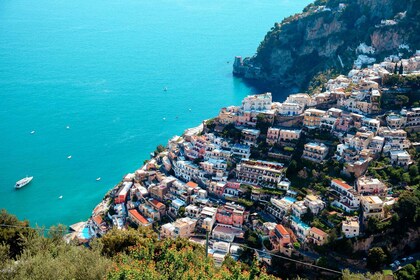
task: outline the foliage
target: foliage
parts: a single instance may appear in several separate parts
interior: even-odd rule
[[[23,280],[30,279],[72,279],[76,280],[105,279],[227,279],[265,279],[269,280],[277,278],[267,275],[255,258],[249,266],[240,262],[236,262],[229,258],[225,261],[220,269],[215,267],[212,258],[206,258],[204,247],[184,239],[171,240],[171,239],[158,240],[157,235],[149,229],[145,228],[122,230],[111,230],[103,238],[91,241],[90,248],[68,244],[61,238],[65,232],[65,227],[61,225],[51,228],[47,237],[42,234],[42,230],[28,230],[26,222],[21,222],[13,216],[1,211],[1,218],[14,228],[14,232],[10,231],[5,227],[0,228],[1,237],[19,236],[20,253],[14,255],[16,262],[11,259],[11,245],[16,246],[11,242],[0,243],[0,280],[13,279]]]
[[[25,248],[23,242],[23,240],[34,233],[34,229],[26,228],[30,225],[28,221],[20,221],[14,216],[7,213],[3,208],[0,212],[0,222],[3,226],[0,229],[0,244],[3,244],[8,247],[8,253],[10,258],[15,258],[22,253]]]
[[[241,138],[241,131],[234,126],[234,124],[230,124],[226,126],[225,127],[222,132],[221,135],[223,138],[226,138],[234,140],[235,142],[239,142],[239,141]]]
[[[379,270],[384,264],[387,258],[387,257],[383,249],[379,247],[374,247],[368,251],[367,264],[368,267],[374,270]]]
[[[257,116],[257,120],[256,127],[259,131],[260,129],[261,134],[267,134],[268,129],[272,124],[273,123],[269,121],[264,114],[258,114]]]
[[[348,269],[344,269],[346,270],[343,270],[342,280],[381,280],[385,279],[384,275],[383,275],[380,273],[371,274],[371,273],[364,274],[356,273],[351,273]]]
[[[413,228],[417,228],[420,224],[420,191],[417,190],[413,193],[409,191],[404,191],[400,196],[394,208],[396,213],[394,217],[393,224],[394,229],[398,231],[403,232],[409,227]]]
[[[412,280],[419,279],[420,277],[420,262],[419,260],[413,265],[414,264],[409,264],[405,266],[396,273],[397,279],[406,280]]]
[[[165,147],[161,144],[159,144],[156,148],[155,152],[153,153],[158,154],[162,152],[165,151]]]

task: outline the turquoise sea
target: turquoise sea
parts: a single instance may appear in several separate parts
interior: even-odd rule
[[[263,37],[276,21],[301,10],[310,0],[154,0],[150,1],[136,0],[1,0],[0,8],[0,206],[21,218],[29,219],[32,225],[72,224],[89,217],[93,208],[108,190],[118,183],[125,174],[139,168],[159,143],[166,144],[170,137],[198,124],[204,119],[215,116],[222,106],[237,105],[246,94],[259,92],[230,75],[234,55],[252,55]],[[35,176],[31,184],[19,190],[14,190],[14,183],[26,175]]]

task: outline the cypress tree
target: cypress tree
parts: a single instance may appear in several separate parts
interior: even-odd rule
[[[392,73],[397,74],[398,67],[396,62],[395,64],[394,71],[394,72]]]
[[[402,61],[399,68],[399,74],[403,74],[403,66]]]

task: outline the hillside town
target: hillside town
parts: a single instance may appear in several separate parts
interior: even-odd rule
[[[91,219],[71,237],[85,243],[95,236],[102,236],[112,228],[124,229],[129,226],[138,227],[150,227],[159,233],[160,238],[185,238],[208,247],[208,253],[219,266],[228,255],[237,260],[243,258],[245,249],[255,249],[259,259],[269,265],[272,261],[270,254],[276,254],[312,261],[319,259],[319,248],[333,242],[366,238],[373,234],[373,225],[391,220],[393,204],[398,201],[399,191],[407,189],[409,178],[395,182],[387,177],[387,167],[408,172],[411,166],[417,165],[416,149],[420,147],[415,133],[420,130],[420,105],[404,98],[407,89],[402,86],[387,87],[387,78],[394,75],[420,75],[420,51],[413,58],[400,60],[389,59],[365,68],[351,70],[347,76],[342,75],[330,80],[315,94],[302,93],[292,94],[283,102],[273,102],[271,92],[245,97],[241,105],[222,108],[218,116],[188,130],[181,136],[175,136],[164,146],[158,146],[152,157],[139,169],[124,176],[123,180],[111,190],[94,210]],[[363,268],[365,264],[361,261],[352,266]]]

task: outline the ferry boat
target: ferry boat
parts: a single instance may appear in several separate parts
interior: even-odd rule
[[[26,177],[16,182],[15,187],[17,189],[19,189],[30,183],[32,181],[33,177]]]

